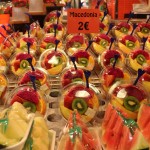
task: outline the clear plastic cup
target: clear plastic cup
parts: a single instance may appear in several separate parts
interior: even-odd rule
[[[86,83],[80,82],[82,83],[74,83],[70,84],[62,89],[62,91],[60,101],[60,112],[67,121],[71,113],[75,110],[77,110],[81,116],[81,120],[86,123],[91,121],[95,116],[97,112],[99,109],[101,97],[101,95],[98,89],[92,85],[90,85],[88,89],[85,84]]]
[[[29,85],[21,85],[15,88],[8,94],[8,98],[6,102],[6,106],[10,106],[13,105],[14,102],[18,102],[22,104],[29,112],[36,113],[37,115],[40,114],[44,116],[46,115],[47,109],[47,99],[46,95],[42,92],[41,91],[38,86],[36,86],[36,90],[32,87],[34,86],[27,84]]]
[[[127,65],[131,70],[133,73],[137,73],[138,69],[141,69],[147,66],[150,66],[150,55],[148,51],[139,49],[140,50],[135,50],[130,53],[129,54],[127,60]]]
[[[84,49],[79,49],[71,56],[75,57],[76,66],[79,67],[81,67],[86,70],[92,71],[94,68],[96,64],[96,62],[94,54],[89,51],[87,51]]]
[[[124,22],[120,22],[112,28],[112,34],[117,38],[115,39],[119,39],[117,40],[121,39],[126,35],[130,35],[133,29],[133,25],[130,23]]]
[[[29,62],[27,60],[28,58],[32,58],[32,65],[34,66],[36,65],[36,61],[35,57],[32,56],[32,55],[25,52],[19,52],[21,53],[16,53],[11,57],[9,62],[10,68],[12,73],[17,76],[21,76],[24,72],[30,68],[31,68]]]
[[[58,48],[57,47],[57,51],[55,51],[55,48],[51,48],[53,49],[49,49],[43,52],[40,57],[39,60],[39,66],[47,71],[48,75],[51,76],[55,76],[59,75],[68,64],[68,58],[64,51]]]
[[[63,24],[59,23],[59,24],[52,23],[54,24],[49,24],[45,26],[44,25],[44,30],[46,34],[46,35],[50,35],[55,36],[55,33],[54,26],[57,25],[56,33],[56,37],[59,41],[60,40],[64,37],[66,30]]]
[[[55,36],[51,35],[45,35],[43,39],[41,39],[39,49],[40,53],[41,53],[48,49],[55,48],[56,44],[55,45],[55,40],[57,40],[57,38]],[[63,40],[61,40],[58,45],[58,48],[63,48],[62,41]]]
[[[83,34],[69,34],[66,38],[66,42],[65,40],[66,44],[66,53],[70,56],[74,53],[79,49],[81,48],[82,49],[86,49],[88,45],[88,37],[87,37]]]
[[[109,49],[111,42],[111,37],[105,34],[99,34],[93,37],[93,39],[94,42],[92,44],[92,50],[95,54],[99,55],[103,53],[104,51]],[[112,49],[113,49],[115,45],[113,42]]]
[[[126,118],[135,119],[136,121],[137,117],[138,111],[142,103],[148,102],[149,98],[149,96],[147,92],[142,86],[139,82],[137,85],[130,84],[124,83],[126,84],[121,84],[114,88],[110,97],[110,101],[113,106],[122,112],[122,113]]]
[[[37,45],[38,47],[38,43],[36,38],[34,37],[30,37],[22,36],[17,42],[15,52],[28,52],[28,47],[27,43],[30,43],[30,49],[29,49],[31,54],[34,55],[35,55],[39,52],[37,52],[38,50]]]
[[[98,56],[98,61],[99,65],[103,67],[104,68],[109,66],[113,66],[113,64],[115,60],[115,55],[117,55],[120,57],[117,59],[116,66],[119,67],[124,67],[125,65],[125,57],[124,56],[120,51],[112,49],[113,50],[105,50],[102,54]]]
[[[139,41],[135,36],[131,35],[124,35],[126,36],[122,36],[124,37],[118,41],[118,46],[121,51],[126,55],[130,53],[132,51],[140,48],[140,42]]]
[[[34,67],[35,71],[30,70],[32,69],[26,70],[26,71],[25,73],[21,75],[18,79],[18,85],[21,85],[32,84],[31,79],[30,81],[30,76],[35,76],[36,80],[35,82],[41,91],[42,92],[48,93],[50,90],[50,85],[48,79],[49,81],[47,73],[44,69],[40,68],[35,68]]]

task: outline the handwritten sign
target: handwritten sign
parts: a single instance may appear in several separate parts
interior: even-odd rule
[[[99,31],[99,10],[97,9],[68,9],[67,14],[68,14],[67,17],[67,32],[70,33],[98,33]]]

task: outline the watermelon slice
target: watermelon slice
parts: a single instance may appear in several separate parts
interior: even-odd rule
[[[142,104],[139,110],[137,122],[140,129],[143,135],[148,142],[150,146],[150,133],[149,135],[150,131],[149,133],[150,125],[150,106],[147,104]]]

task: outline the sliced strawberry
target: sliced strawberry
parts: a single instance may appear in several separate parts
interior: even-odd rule
[[[52,36],[48,36],[50,37],[45,37],[43,41],[47,43],[55,43],[56,37]]]
[[[84,37],[81,35],[76,35],[72,37],[70,41],[70,42],[75,43],[73,42],[78,42],[82,44],[84,43]]]
[[[20,68],[20,60],[16,60],[13,64],[15,71],[19,70],[17,69]]]
[[[16,60],[21,60],[19,61],[24,60],[25,60],[29,58],[32,58],[31,54],[24,53],[20,53],[16,55]]]
[[[134,59],[140,54],[141,55],[143,55],[148,61],[150,58],[150,57],[149,53],[143,50],[136,50],[132,52],[131,53],[131,58]]]
[[[143,69],[147,72],[146,73],[150,74],[150,66],[146,67]]]
[[[64,98],[64,106],[68,108],[68,109],[72,109],[72,103],[74,99],[74,97],[73,96],[65,95]]]
[[[10,102],[11,105],[15,102],[23,103],[24,101],[25,100],[17,95],[14,95]]]
[[[39,97],[37,91],[33,90],[35,89],[29,88],[25,88],[22,90],[18,91],[18,93],[16,95],[20,97],[26,101],[28,101],[32,102],[36,104],[38,104],[39,100]]]
[[[46,22],[49,22],[50,18],[57,18],[57,14],[55,13],[49,13],[46,18]]]
[[[32,46],[35,41],[33,38],[28,38],[30,37],[26,38],[23,38],[24,41],[30,43]]]
[[[46,69],[50,69],[52,66],[49,62],[48,64],[49,60],[50,59],[45,59],[44,64],[44,65]]]
[[[130,25],[126,22],[120,22],[117,26],[116,28],[119,30],[120,29],[123,27],[128,28],[126,29],[130,29]]]
[[[88,59],[90,55],[89,54],[87,51],[80,50],[72,55],[77,58],[75,59],[77,60],[79,58],[87,58]]]
[[[113,81],[114,83],[115,77],[114,75],[110,75],[106,74],[104,77],[104,82],[105,86],[110,87],[108,86],[112,85]]]
[[[144,73],[140,79],[142,81],[146,81],[150,82],[150,74]]]
[[[99,22],[99,28],[103,29],[103,31],[106,26],[101,22]]]
[[[110,42],[110,37],[105,34],[100,34],[99,38],[100,37],[102,39],[104,39],[108,41],[109,44]]]

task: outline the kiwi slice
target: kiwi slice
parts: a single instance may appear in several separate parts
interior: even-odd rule
[[[55,32],[54,28],[50,28],[49,33],[54,33]],[[58,31],[59,30],[56,30],[56,35]]]
[[[49,43],[46,45],[46,49],[53,48],[55,47],[55,44],[53,43]]]
[[[139,54],[136,58],[137,62],[141,65],[144,65],[142,64],[146,62],[146,59],[143,55]]]
[[[141,31],[142,33],[147,34],[148,34],[150,30],[148,28],[144,27],[143,27]]]
[[[72,47],[78,48],[81,47],[81,43],[77,42],[74,42]]]
[[[20,68],[22,69],[26,69],[29,65],[28,61],[26,60],[22,60],[20,64]]]
[[[114,64],[115,60],[115,58],[111,58],[110,60],[110,64]],[[118,63],[119,59],[118,58],[116,63]]]
[[[78,61],[79,64],[85,67],[88,65],[88,59],[86,58],[79,58]]]
[[[52,23],[55,21],[55,17],[51,17],[49,20],[49,22],[53,22]]]
[[[104,39],[101,39],[99,44],[103,47],[105,48],[108,44],[108,41]]]
[[[87,104],[84,99],[80,98],[75,98],[72,103],[72,109],[74,110],[75,109],[82,115],[86,112],[88,107]]]
[[[129,110],[133,112],[139,109],[140,105],[140,103],[137,98],[136,98],[132,96],[126,96],[128,97],[124,98],[123,102],[124,106],[127,110]]]
[[[84,81],[80,78],[75,78],[71,80],[73,81],[72,82]]]
[[[27,101],[23,103],[23,106],[28,109],[32,112],[34,112],[32,113],[36,112],[36,107],[34,103]]]
[[[123,27],[119,30],[123,33],[127,33],[128,31],[128,29],[124,27]]]
[[[126,44],[127,47],[131,49],[133,49],[135,47],[135,43],[131,41],[127,41]]]
[[[61,57],[57,57],[58,63],[53,66],[57,66],[61,64],[63,63],[61,62],[63,62]]]
[[[35,82],[37,85],[41,86],[41,84],[39,80],[35,80]]]

